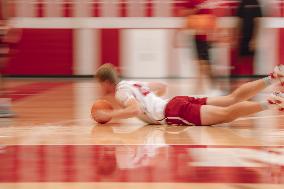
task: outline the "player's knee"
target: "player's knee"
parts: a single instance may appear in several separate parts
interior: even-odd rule
[[[234,119],[233,115],[230,109],[231,108],[224,108],[221,113],[223,118],[224,122],[232,122]]]
[[[227,96],[230,100],[231,104],[234,104],[242,101],[242,98],[238,95],[234,93],[231,94]]]

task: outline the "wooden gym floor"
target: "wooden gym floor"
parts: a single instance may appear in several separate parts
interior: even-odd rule
[[[267,111],[240,119],[232,123],[207,127],[193,127],[157,126],[146,125],[135,119],[131,119],[124,121],[115,121],[103,126],[98,125],[90,119],[89,112],[92,103],[97,97],[97,84],[91,79],[80,79],[75,80],[65,79],[10,79],[7,83],[7,92],[13,100],[13,110],[17,113],[17,117],[10,119],[0,119],[0,189],[79,189],[104,188],[108,189],[139,188],[170,188],[181,189],[185,188],[210,189],[280,189],[284,188],[284,115],[273,111]],[[168,98],[175,95],[195,95],[190,91],[193,91],[196,80],[192,79],[182,79],[178,80],[162,80],[169,84]],[[218,85],[231,91],[247,80],[226,81],[221,80]],[[263,99],[271,90],[267,89],[256,98]]]

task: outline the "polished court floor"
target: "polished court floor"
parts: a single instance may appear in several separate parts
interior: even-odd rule
[[[284,189],[284,115],[277,112],[267,111],[237,120],[232,123],[207,127],[160,126],[146,125],[135,119],[121,121],[115,120],[106,125],[97,125],[90,117],[90,107],[98,95],[98,85],[91,79],[11,79],[6,83],[7,92],[13,101],[13,109],[17,113],[17,117],[10,119],[0,119],[0,189],[35,189],[39,188],[50,189],[105,188],[109,189],[124,188],[170,188],[181,189],[185,188],[210,189],[269,189]],[[192,79],[161,80],[169,84],[168,98],[177,95],[195,95],[200,96],[199,92],[194,92],[196,80]],[[227,91],[231,91],[247,80],[236,80],[232,81],[220,80],[217,86]],[[264,99],[272,89],[268,89],[255,98]]]

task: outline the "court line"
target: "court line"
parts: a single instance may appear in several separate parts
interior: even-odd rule
[[[283,115],[279,115],[267,116],[258,116],[250,117],[240,118],[234,121],[252,120],[255,119],[260,119],[275,118],[279,118],[284,117],[284,113]]]
[[[74,17],[66,18],[68,17],[57,17],[53,18],[49,17],[17,17],[10,20],[9,25],[15,28],[32,28],[45,29],[49,28],[56,29],[69,29],[90,28],[94,29],[95,28],[124,28],[128,29],[129,28],[133,29],[135,28],[139,29],[143,28],[154,29],[162,29],[164,28],[169,29],[173,29],[182,27],[184,22],[183,18],[175,17],[86,17],[82,18]],[[271,17],[269,18],[261,18],[262,26],[268,28],[274,28],[276,29],[284,27],[283,21],[281,17]],[[230,28],[234,27],[236,23],[236,19],[233,17],[220,17],[217,24],[225,28]]]
[[[82,118],[80,119],[71,119],[62,121],[46,123],[42,124],[43,125],[60,125],[66,123],[81,121],[87,121],[95,123],[93,124],[96,125],[100,125],[98,124],[94,121],[91,119],[93,118]],[[273,115],[271,116],[256,116],[250,117],[240,118],[232,122],[239,121],[251,120],[260,119],[277,118],[279,118],[284,117],[284,115]],[[184,126],[178,126],[181,127],[186,127],[185,131],[186,130],[189,128],[193,128],[192,127]],[[217,124],[220,125],[224,125],[222,124]],[[216,125],[211,125],[214,126],[218,126]],[[201,126],[197,126],[195,127],[199,127]],[[108,124],[105,125],[108,126]],[[224,124],[226,124],[225,122]],[[227,124],[229,124],[228,122]]]
[[[13,92],[9,92],[8,91],[7,96],[13,100],[11,101],[19,101],[24,99],[28,97],[35,96],[46,92],[52,89],[56,89],[55,88],[64,86],[70,83],[68,82],[33,82],[33,83],[21,85],[19,86],[9,88],[7,89],[12,91]]]
[[[36,125],[33,126],[61,126],[59,127],[64,126],[63,124],[81,121],[85,121],[92,124],[88,124],[84,126],[83,125],[79,127],[83,127],[88,126],[92,128],[100,125],[95,122],[90,118],[82,118],[80,119],[72,119],[56,122],[47,123]],[[251,120],[256,119],[274,118],[277,118],[284,117],[284,115],[274,115],[270,116],[255,116],[251,117],[241,118],[235,121]],[[139,144],[127,144],[123,143],[113,144],[105,144],[103,143],[99,144],[95,144],[85,143],[83,144],[78,144],[81,145],[110,145],[114,146],[119,145],[141,145],[152,146],[161,145],[160,143],[152,144],[147,144],[143,143]],[[191,127],[185,126],[179,126],[177,127],[182,127],[184,128],[179,131],[166,131],[165,129],[165,133],[174,134],[179,134],[195,128],[200,126]],[[214,147],[221,146],[217,145],[207,145],[201,144],[197,145],[187,144],[177,144],[183,146],[185,145],[193,147],[194,146],[199,146]],[[221,124],[212,126],[210,127],[227,127],[225,128],[232,127],[228,124],[231,124],[229,123],[225,124]],[[267,147],[284,147],[283,145],[271,145]],[[48,145],[63,145],[61,144],[51,143]],[[116,126],[115,122],[114,125],[111,125],[112,123],[105,125],[107,126]],[[162,144],[166,146],[170,146],[173,144],[166,144]],[[76,144],[71,143],[69,144],[65,144],[68,145],[78,145]],[[28,144],[29,145],[42,145],[40,144]],[[266,146],[260,145],[256,147],[264,147]],[[250,146],[242,146],[245,147],[254,147],[249,145]],[[165,125],[160,125],[158,126],[163,126],[168,127]],[[75,123],[74,126],[78,127]],[[235,147],[241,147],[239,146],[232,146]],[[228,126],[224,126],[224,125],[228,125]],[[18,144],[16,145],[20,145],[22,144]],[[229,146],[223,145],[227,147]],[[28,145],[26,144],[24,144],[24,145]]]

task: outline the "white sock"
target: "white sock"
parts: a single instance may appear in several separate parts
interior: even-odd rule
[[[268,86],[276,84],[280,84],[281,82],[280,78],[273,78],[272,76],[268,76],[264,78],[263,79],[265,83],[267,87]]]
[[[271,76],[269,76],[264,78],[263,77],[263,81],[264,81],[266,86],[270,86],[270,85],[274,84],[274,78],[273,80]]]
[[[261,106],[263,110],[265,110],[270,109],[268,108],[272,105],[267,101],[262,101],[264,102],[260,102],[260,106]]]

